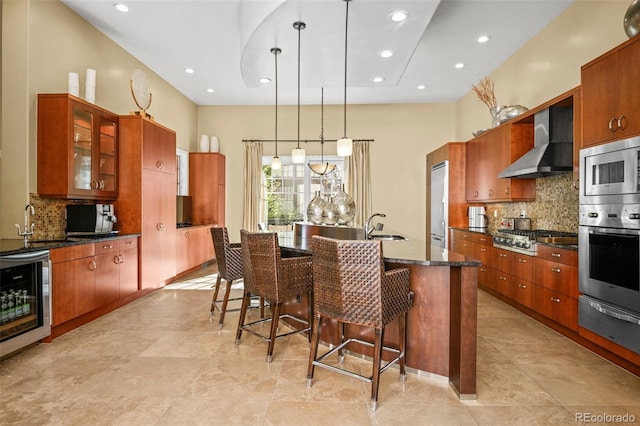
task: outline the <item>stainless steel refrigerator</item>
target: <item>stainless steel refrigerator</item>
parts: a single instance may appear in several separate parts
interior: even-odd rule
[[[448,162],[446,160],[432,166],[431,171],[431,204],[430,208],[431,232],[431,244],[443,248],[447,247],[448,238],[447,234],[448,224]]]

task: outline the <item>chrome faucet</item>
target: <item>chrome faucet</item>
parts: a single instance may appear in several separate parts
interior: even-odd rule
[[[14,224],[18,230],[18,235],[23,236],[25,244],[27,244],[29,236],[33,235],[34,231],[35,224],[33,221],[29,227],[30,215],[35,215],[35,209],[32,204],[28,204],[25,208],[24,215],[24,229],[21,233],[20,227],[18,224]]]
[[[376,224],[373,228],[371,225],[371,221],[374,217],[378,216],[383,218],[387,216],[386,215],[382,213],[373,213],[367,220],[365,226],[365,239],[369,239],[370,235],[374,230],[378,230],[379,231],[383,229],[383,224],[380,223]]]

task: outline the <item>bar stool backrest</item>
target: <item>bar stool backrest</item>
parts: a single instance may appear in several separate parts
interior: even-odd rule
[[[318,236],[312,236],[314,288],[314,311],[322,315],[332,317],[346,323],[362,324],[380,328],[384,325],[383,316],[383,298],[382,287],[384,271],[384,267],[381,241],[367,240],[339,240]]]

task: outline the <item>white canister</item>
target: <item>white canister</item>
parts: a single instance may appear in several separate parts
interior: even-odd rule
[[[201,152],[209,152],[209,139],[208,135],[201,135],[200,137],[199,150]]]
[[[74,96],[79,97],[79,77],[78,73],[73,72],[69,72],[68,75],[68,93]]]
[[[88,102],[95,103],[96,78],[96,69],[86,69],[85,92],[85,98]]]
[[[215,153],[219,152],[219,141],[217,136],[211,136],[210,140],[209,151],[209,152],[213,152]]]

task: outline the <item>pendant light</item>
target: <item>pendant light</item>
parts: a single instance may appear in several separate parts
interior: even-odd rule
[[[346,4],[345,33],[345,47],[344,52],[345,56],[344,65],[344,133],[342,138],[337,141],[337,154],[340,156],[350,156],[352,153],[352,139],[347,137],[346,126],[347,120],[346,116],[347,100],[347,51],[348,29],[348,20],[349,2],[352,0],[344,0]]]
[[[278,170],[282,168],[282,164],[281,160],[278,156],[278,76],[277,59],[277,55],[281,53],[281,49],[277,47],[274,47],[269,50],[274,55],[275,61],[275,154],[272,160],[271,164],[272,170]]]
[[[297,121],[297,147],[292,150],[292,163],[297,164],[304,164],[305,160],[305,150],[300,147],[300,38],[301,30],[306,28],[306,23],[299,21],[295,21],[292,27],[298,31],[298,64],[297,62],[298,69],[297,92]]]
[[[321,152],[321,162],[319,163],[311,164],[309,161],[308,167],[315,173],[321,176],[324,176],[333,172],[337,165],[326,162],[325,164],[323,157],[324,136],[323,115],[323,87],[321,90],[321,132],[320,136]]]

